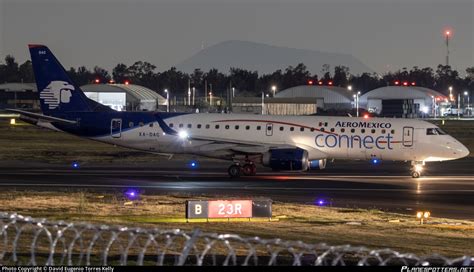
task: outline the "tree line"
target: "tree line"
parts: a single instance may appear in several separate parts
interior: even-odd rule
[[[474,90],[474,67],[467,68],[464,75],[446,65],[438,65],[436,70],[430,67],[420,68],[416,66],[409,70],[406,68],[381,75],[374,73],[365,73],[358,75],[351,74],[349,68],[341,65],[332,68],[327,64],[323,65],[319,75],[311,73],[303,63],[288,67],[284,70],[278,70],[269,74],[260,74],[256,71],[252,71],[232,67],[228,73],[224,73],[213,68],[208,71],[196,69],[190,74],[179,71],[174,67],[164,71],[157,71],[156,66],[146,61],[138,61],[129,66],[122,63],[116,65],[113,69],[111,74],[106,69],[96,66],[91,70],[83,66],[76,68],[72,67],[67,71],[69,75],[79,86],[92,83],[107,83],[111,82],[118,83],[130,83],[144,86],[161,93],[165,89],[171,90],[176,96],[185,96],[189,87],[195,87],[201,97],[207,83],[207,90],[218,96],[226,96],[231,88],[235,88],[236,96],[260,96],[262,92],[271,93],[271,86],[276,86],[277,90],[281,90],[300,85],[328,85],[344,87],[351,85],[353,90],[363,93],[381,87],[391,85],[414,85],[433,89],[447,95],[449,86],[458,91]],[[7,55],[0,65],[0,82],[34,82],[34,76],[31,61],[27,60],[20,66],[12,55]]]

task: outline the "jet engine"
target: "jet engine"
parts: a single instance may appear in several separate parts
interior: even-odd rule
[[[306,150],[298,148],[291,149],[273,149],[263,155],[262,160],[262,164],[275,170],[288,171],[307,171],[309,166],[308,156],[308,152]]]
[[[326,159],[321,159],[319,160],[313,160],[309,161],[309,169],[307,170],[320,170],[325,169],[327,161]]]

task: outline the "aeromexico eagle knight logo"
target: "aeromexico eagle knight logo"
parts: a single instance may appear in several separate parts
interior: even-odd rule
[[[40,99],[43,99],[44,103],[48,106],[49,109],[55,109],[62,103],[69,103],[72,95],[72,91],[75,89],[74,86],[64,81],[51,81],[47,87],[40,93]]]

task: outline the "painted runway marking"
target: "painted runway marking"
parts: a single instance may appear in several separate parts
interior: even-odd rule
[[[236,186],[222,186],[218,187],[202,186],[176,185],[137,185],[129,184],[131,185],[109,184],[111,185],[103,184],[72,184],[66,183],[62,184],[58,183],[45,183],[41,184],[29,183],[1,183],[0,187],[15,186],[21,187],[26,186],[49,187],[79,187],[102,188],[129,188],[131,187],[157,189],[203,189],[226,190],[268,190],[291,191],[364,191],[390,191],[409,192],[414,190],[410,188],[402,189],[372,188],[340,188],[320,187],[322,188],[314,187],[299,187],[295,188],[281,187],[268,187],[246,186],[234,187]],[[424,193],[433,192],[474,192],[474,189],[427,189],[422,192]]]

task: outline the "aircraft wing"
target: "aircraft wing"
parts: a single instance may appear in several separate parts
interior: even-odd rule
[[[299,148],[304,149],[313,154],[313,158],[315,156],[321,159],[327,158],[327,154],[321,151],[309,146],[298,144],[299,145],[283,144],[274,144],[258,143],[246,141],[234,140],[230,140],[212,137],[190,136],[189,139],[194,140],[206,141],[207,143],[200,147],[200,151],[229,151],[238,154],[247,154],[249,155],[262,154],[274,149],[286,149]]]
[[[52,122],[68,124],[76,124],[77,122],[75,121],[59,118],[45,115],[37,113],[34,113],[16,109],[6,109],[6,111],[20,114],[20,119],[23,117],[27,117],[25,121],[44,122],[50,123]]]

